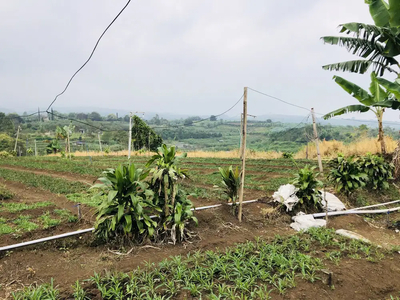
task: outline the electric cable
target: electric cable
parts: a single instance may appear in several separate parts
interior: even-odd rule
[[[56,95],[55,99],[54,99],[46,110],[48,112],[52,105],[54,104],[58,97],[62,95],[68,88],[73,79],[85,66],[90,60],[92,57],[100,41],[104,35],[107,31],[118,18],[130,3],[131,1],[132,0],[128,0],[124,7],[122,9],[116,16],[112,21],[106,28],[98,39],[89,57],[84,63],[72,76],[69,80],[63,91],[57,95]]]

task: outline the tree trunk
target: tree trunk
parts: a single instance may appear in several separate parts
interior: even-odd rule
[[[378,141],[380,142],[381,146],[381,152],[383,155],[386,154],[386,147],[384,139],[384,134],[382,120],[384,110],[383,110],[378,117],[379,126],[378,130]]]

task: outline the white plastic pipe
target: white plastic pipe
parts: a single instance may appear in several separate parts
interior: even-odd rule
[[[21,247],[27,246],[35,244],[53,240],[67,237],[95,231],[94,230],[94,228],[87,228],[89,229],[85,229],[67,233],[62,234],[48,237],[30,241],[20,243],[2,247],[0,247],[0,252],[2,251],[6,251]],[[214,208],[221,206],[223,204],[217,204],[215,205],[205,206],[197,208],[192,208],[191,210],[197,211],[199,210],[203,210],[207,209]],[[259,200],[257,198],[256,200],[251,200],[245,201],[242,203],[251,203],[256,202]],[[149,218],[154,218],[158,216],[154,215]],[[230,205],[232,205],[231,202]]]
[[[394,201],[383,203],[381,203],[373,205],[366,206],[352,209],[348,209],[352,211],[355,210],[360,210],[368,208],[383,206],[384,206],[400,202],[400,200],[396,200]]]
[[[353,210],[343,211],[339,211],[327,212],[328,216],[344,215],[353,214],[370,214],[385,213],[389,213],[391,212],[400,210],[400,207],[396,207],[396,208],[387,209],[375,210]],[[315,213],[317,214],[313,214],[311,215],[315,218],[324,217],[326,216],[326,213]]]

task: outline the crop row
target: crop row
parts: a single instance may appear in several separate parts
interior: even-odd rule
[[[249,242],[229,248],[222,252],[218,251],[195,252],[186,256],[175,256],[156,264],[148,264],[143,268],[139,268],[127,274],[123,273],[101,275],[96,274],[88,281],[92,283],[84,289],[78,280],[74,288],[74,293],[67,299],[89,299],[96,294],[100,294],[103,299],[180,299],[192,297],[210,299],[269,299],[276,294],[284,294],[290,289],[296,286],[299,280],[314,282],[322,279],[322,270],[327,262],[339,265],[342,258],[351,259],[362,259],[377,263],[387,255],[391,255],[395,249],[388,251],[358,241],[346,239],[335,234],[333,230],[320,228],[311,230],[307,233],[301,233],[291,236],[283,237],[277,236],[269,242],[257,238],[254,242]],[[31,299],[32,295],[39,295],[44,299],[59,299],[60,295],[53,283],[36,287],[28,287],[14,295],[14,299]]]

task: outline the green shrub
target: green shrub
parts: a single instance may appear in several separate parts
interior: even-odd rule
[[[288,159],[292,159],[293,157],[293,153],[291,152],[283,152],[282,154],[282,158]]]
[[[127,166],[120,165],[117,169],[109,169],[103,172],[104,176],[98,179],[103,183],[92,186],[103,189],[99,195],[107,194],[107,198],[104,199],[97,212],[97,216],[95,226],[95,232],[97,236],[106,241],[113,238],[121,237],[122,239],[129,238],[140,240],[147,236],[153,236],[157,223],[150,218],[152,212],[159,210],[153,203],[154,193],[148,189],[148,185],[143,181],[148,174],[141,169],[137,169],[134,164]]]
[[[13,156],[8,152],[6,151],[0,151],[0,159],[4,158],[8,158]]]
[[[332,183],[338,192],[343,192],[349,195],[355,190],[366,185],[366,183],[368,180],[368,176],[363,171],[358,160],[356,160],[354,156],[352,156],[345,158],[342,154],[338,154],[337,158],[332,159],[328,162],[328,166],[330,169],[327,179]]]
[[[368,154],[360,159],[360,167],[363,173],[367,174],[368,178],[366,185],[368,188],[381,190],[382,189],[388,189],[389,185],[388,180],[393,179],[392,175],[394,170],[394,165],[385,161],[384,158],[376,155]]]
[[[321,193],[318,189],[322,187],[323,183],[317,179],[318,173],[314,173],[314,169],[317,167],[311,167],[307,164],[305,167],[299,170],[294,179],[292,183],[298,190],[295,195],[299,198],[299,201],[294,208],[297,210],[301,210],[308,211],[321,208],[321,199],[322,201]]]

